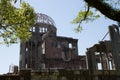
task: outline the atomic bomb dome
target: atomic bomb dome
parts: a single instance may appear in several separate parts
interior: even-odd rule
[[[56,33],[57,29],[56,29],[54,20],[50,17],[45,14],[40,13],[36,13],[36,16],[37,20],[36,18],[36,23],[32,26],[30,31],[32,32],[44,34],[45,33],[46,35],[46,33],[50,35],[56,35]]]
[[[21,43],[20,56],[20,70],[23,69],[27,69],[36,70],[38,71],[42,69],[79,69],[81,67],[85,68],[86,66],[85,61],[85,57],[80,58],[82,57],[78,56],[78,47],[77,45],[78,39],[76,39],[69,37],[57,36],[57,28],[56,28],[54,20],[50,17],[46,15],[41,13],[37,13],[36,15],[37,17],[36,22],[33,26],[32,24],[30,31],[32,34],[30,38],[27,42],[23,43]],[[83,58],[84,58],[84,62],[83,59]]]

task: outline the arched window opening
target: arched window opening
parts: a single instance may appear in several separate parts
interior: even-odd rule
[[[35,27],[32,27],[32,31],[35,32]]]
[[[45,28],[43,28],[43,34],[45,32]]]
[[[42,32],[42,28],[40,26],[39,30],[40,34]]]

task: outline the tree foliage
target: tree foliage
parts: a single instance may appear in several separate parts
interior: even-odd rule
[[[83,22],[87,22],[92,21],[99,18],[101,16],[98,14],[96,14],[96,11],[98,11],[106,17],[110,19],[118,22],[119,24],[120,22],[120,8],[119,4],[120,6],[120,1],[118,0],[84,0],[86,4],[87,8],[88,9],[82,10],[80,10],[80,11],[75,19],[72,20],[72,23],[77,24],[79,25],[74,29],[78,32],[80,32],[82,28],[81,25]]]
[[[24,41],[28,40],[31,35],[30,31],[29,33],[30,26],[34,24],[35,20],[35,14],[34,10],[28,3],[22,2],[20,5],[20,7],[15,7],[15,5],[17,1],[18,0],[11,1],[13,0],[0,0],[0,38],[4,40],[1,40],[4,42],[2,43],[8,44],[15,43],[19,41]]]

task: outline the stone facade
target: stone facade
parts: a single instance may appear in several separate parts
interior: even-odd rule
[[[77,46],[78,39],[74,39],[69,37],[57,36],[57,29],[53,20],[48,16],[44,14],[37,14],[37,19],[36,24],[33,25],[30,30],[32,34],[31,38],[27,42],[23,43],[20,44],[20,69],[26,69],[31,68],[33,70],[37,70],[49,68],[54,69],[82,69],[86,68],[85,56],[79,56],[78,53],[78,44]]]

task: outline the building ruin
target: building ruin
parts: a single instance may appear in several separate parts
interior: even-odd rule
[[[57,29],[53,20],[49,16],[39,13],[41,14],[37,14],[37,18],[36,22],[33,26],[32,25],[30,30],[32,34],[31,38],[26,42],[20,44],[20,53],[19,72],[17,66],[14,66],[14,70],[13,73],[6,74],[4,75],[0,75],[0,80],[120,80],[120,62],[119,64],[120,58],[120,38],[119,27],[115,25],[113,25],[109,26],[109,30],[110,40],[106,41],[101,41],[97,44],[94,44],[92,47],[88,48],[85,56],[82,56],[78,55],[78,47],[77,45],[78,39],[71,38],[69,37],[57,36]]]
[[[101,70],[120,70],[120,62],[119,64],[120,58],[120,52],[119,54],[120,50],[120,38],[119,27],[115,25],[111,25],[113,26],[109,26],[109,28],[110,40],[108,41],[100,41],[99,44],[95,44],[95,45],[87,49],[86,55],[87,59],[86,62],[87,60],[87,66],[89,70],[99,70],[99,67],[101,67]],[[99,66],[97,65],[100,64]]]
[[[27,69],[38,70],[47,68],[60,69],[85,69],[86,67],[85,56],[79,56],[78,53],[78,44],[77,46],[78,39],[76,39],[69,37],[57,36],[57,27],[56,29],[55,24],[53,20],[53,19],[48,16],[44,14],[38,13],[37,15],[37,19],[36,23],[32,26],[30,30],[32,34],[31,38],[27,42],[23,43],[20,44],[20,66],[19,64],[20,69]]]

